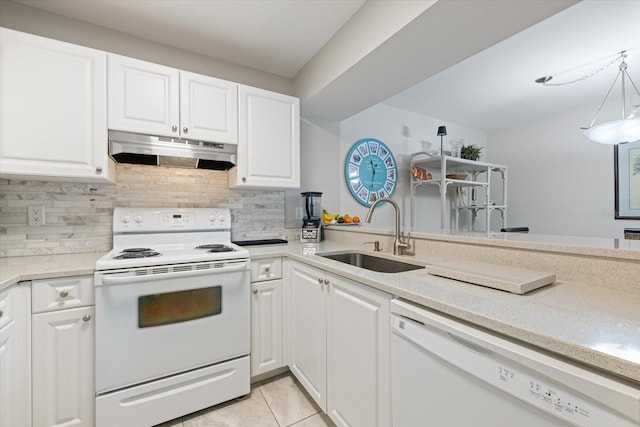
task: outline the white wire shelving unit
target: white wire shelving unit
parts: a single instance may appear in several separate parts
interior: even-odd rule
[[[424,186],[438,186],[440,195],[440,210],[441,226],[443,230],[453,229],[460,230],[460,214],[465,211],[470,212],[472,231],[491,231],[491,217],[494,212],[500,213],[500,228],[507,228],[507,180],[508,170],[506,166],[446,156],[434,156],[425,152],[418,152],[411,155],[411,165],[424,169],[432,175],[431,179],[423,180],[417,178],[411,173],[411,225],[415,226],[416,220],[415,198],[419,195],[419,189]],[[492,200],[491,176],[497,173],[501,179],[500,192],[500,204],[494,204]],[[483,230],[480,230],[477,219],[480,212],[485,212]],[[450,175],[465,175],[465,177],[454,177]],[[450,208],[449,216],[447,210],[448,203]]]

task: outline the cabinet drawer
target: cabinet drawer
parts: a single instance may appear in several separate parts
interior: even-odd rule
[[[70,308],[90,305],[94,305],[94,297],[93,276],[78,276],[72,277],[32,281],[32,312],[36,313]]]
[[[1,328],[10,323],[15,319],[16,309],[15,296],[16,292],[11,291],[15,288],[12,286],[0,292],[0,328]]]
[[[257,282],[282,278],[282,262],[280,256],[275,258],[270,258],[254,260],[251,261],[251,282]]]

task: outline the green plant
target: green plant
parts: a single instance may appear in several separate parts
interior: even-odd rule
[[[480,157],[482,147],[478,147],[474,145],[463,145],[460,152],[461,158],[466,159],[477,161]]]

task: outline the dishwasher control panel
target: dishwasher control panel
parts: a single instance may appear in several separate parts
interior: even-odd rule
[[[594,426],[605,425],[609,426],[624,425],[622,420],[618,421],[608,419],[607,414],[579,397],[573,392],[559,385],[551,385],[550,382],[526,373],[519,372],[518,368],[501,363],[496,366],[496,378],[503,384],[503,388],[510,393],[537,406],[569,419],[581,426]]]

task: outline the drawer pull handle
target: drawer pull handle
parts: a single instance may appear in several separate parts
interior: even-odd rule
[[[327,279],[324,279],[324,284],[327,285],[331,282]]]
[[[64,290],[60,291],[59,295],[61,298],[65,298],[69,296],[69,294],[67,290]]]
[[[91,316],[89,315],[84,315],[82,318],[83,321],[86,322],[90,321],[91,320]]]
[[[319,278],[318,281],[319,284],[322,284],[323,283],[323,279],[321,278]]]
[[[264,272],[268,274],[270,273],[270,267],[268,266],[264,268]]]
[[[2,309],[1,311],[0,309],[0,317],[2,317],[3,313]]]

